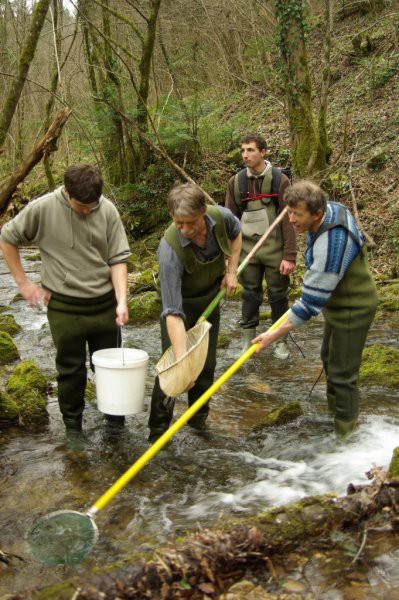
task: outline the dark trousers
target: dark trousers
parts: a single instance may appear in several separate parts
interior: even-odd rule
[[[375,313],[371,313],[368,321],[364,319],[362,325],[355,327],[350,317],[343,318],[339,327],[333,327],[326,319],[321,350],[321,356],[327,380],[327,394],[328,404],[331,410],[335,411],[335,418],[344,422],[352,421],[357,418],[359,407],[359,392],[357,384],[363,349],[366,341],[368,331]]]
[[[220,312],[218,306],[207,320],[212,324],[209,334],[209,344],[207,356],[205,364],[193,388],[188,391],[188,405],[191,406],[213,383],[216,364],[216,353],[219,329],[220,317]],[[150,415],[148,424],[151,430],[160,433],[164,432],[169,428],[173,415],[174,399],[167,397],[160,387],[158,377],[156,377],[155,383],[152,394]],[[216,294],[212,294],[203,301],[196,305],[195,301],[190,307],[185,306],[186,321],[185,326],[187,330],[193,327],[205,308]],[[208,401],[190,420],[188,423],[195,426],[196,423],[204,423],[210,410]],[[164,319],[161,319],[161,329],[162,349],[164,353],[171,344],[168,336]]]
[[[52,336],[56,349],[56,362],[59,406],[65,423],[81,422],[84,406],[84,398],[87,378],[86,361],[86,345],[88,345],[90,358],[95,351],[119,346],[120,331],[115,321],[116,315],[114,302],[104,310],[100,304],[98,312],[95,307],[90,307],[90,314],[82,314],[78,312],[80,306],[73,306],[73,313],[69,305],[62,306],[60,302],[53,303],[51,299],[48,310],[48,318]],[[56,311],[51,307],[56,304]],[[83,311],[88,307],[82,307]]]
[[[274,322],[284,314],[288,308],[288,291],[290,279],[285,275],[281,275],[279,269],[280,263],[277,265],[264,265],[260,263],[253,264],[249,263],[238,278],[243,286],[242,297],[242,318],[240,322],[242,328],[247,329],[254,329],[259,323],[259,310],[263,300],[263,277],[265,277],[267,288],[268,298],[272,313],[272,321]]]

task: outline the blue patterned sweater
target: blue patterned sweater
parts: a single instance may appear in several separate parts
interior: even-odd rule
[[[290,320],[295,326],[299,326],[314,316],[319,314],[331,296],[353,259],[358,255],[360,248],[364,243],[364,239],[357,226],[354,218],[345,206],[345,226],[338,226],[324,232],[314,241],[317,233],[308,232],[307,245],[305,253],[305,262],[306,270],[303,283],[301,298],[295,302],[288,314]],[[338,217],[343,204],[328,201],[325,220],[322,226],[338,222]],[[359,243],[356,243],[348,232],[347,228],[351,231]]]

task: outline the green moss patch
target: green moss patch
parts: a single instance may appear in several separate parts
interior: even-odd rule
[[[22,329],[20,325],[15,321],[14,315],[8,315],[0,314],[0,331],[6,331],[10,336],[14,336],[18,334]]]
[[[381,286],[378,287],[379,309],[384,309],[388,311],[399,311],[399,282],[393,284]]]
[[[85,396],[86,401],[87,401],[92,404],[97,402],[96,401],[96,387],[93,381],[88,380],[86,385]]]
[[[18,419],[19,411],[18,405],[14,399],[6,392],[2,391],[0,394],[0,422],[4,422],[9,423],[13,422]]]
[[[14,370],[6,385],[6,391],[18,408],[18,420],[20,426],[30,428],[38,428],[48,423],[48,414],[46,409],[47,395],[46,397],[47,383],[47,379],[33,361],[27,360],[18,364]]]
[[[362,359],[362,364],[360,370],[360,384],[369,384],[382,385],[390,387],[397,387],[399,384],[399,350],[379,344],[374,344],[364,349]]]
[[[129,273],[128,280],[128,287],[130,295],[137,294],[146,291],[152,291],[156,290],[156,280],[157,272],[152,267],[141,272]]]
[[[157,292],[149,291],[139,295],[129,300],[128,306],[129,308],[129,320],[130,324],[137,324],[144,323],[159,317],[160,311],[160,301]]]
[[[399,447],[396,447],[393,452],[389,468],[389,475],[391,479],[399,479]]]
[[[2,365],[7,364],[19,358],[19,353],[17,347],[13,341],[9,333],[5,331],[0,331],[0,364]]]
[[[274,410],[269,413],[257,424],[253,427],[253,431],[256,432],[260,431],[265,428],[284,425],[295,420],[299,417],[303,415],[303,411],[301,407],[299,402],[290,402],[280,408]]]
[[[24,259],[28,261],[39,261],[41,260],[41,256],[40,253],[33,253],[35,254],[31,254],[24,256]]]

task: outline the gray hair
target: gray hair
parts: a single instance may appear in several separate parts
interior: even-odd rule
[[[193,216],[203,212],[203,209],[206,208],[206,199],[202,190],[195,184],[186,183],[184,184],[178,184],[170,190],[167,201],[169,210],[172,216]]]
[[[327,193],[314,182],[306,180],[301,180],[296,182],[287,188],[283,198],[289,207],[296,207],[300,202],[304,202],[308,211],[313,215],[321,211],[325,212],[328,199]]]

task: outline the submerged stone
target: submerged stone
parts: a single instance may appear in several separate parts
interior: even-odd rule
[[[362,357],[362,362],[360,370],[360,383],[382,385],[390,387],[397,387],[399,384],[399,350],[395,348],[390,347],[380,344],[376,344],[368,346],[364,349]]]
[[[157,292],[149,291],[132,298],[128,303],[129,313],[130,314],[129,323],[132,324],[144,323],[158,318],[160,313],[160,301]]]
[[[252,430],[256,432],[260,431],[265,428],[284,425],[295,420],[299,417],[303,415],[303,411],[299,402],[294,401],[287,404],[280,408],[275,409],[266,415],[259,423],[254,426]]]
[[[15,321],[14,315],[8,315],[0,314],[0,331],[6,331],[10,336],[14,336],[18,334],[22,329],[20,325]]]
[[[10,334],[5,331],[0,331],[0,364],[3,365],[11,362],[19,358],[19,353],[17,347],[11,337]]]

